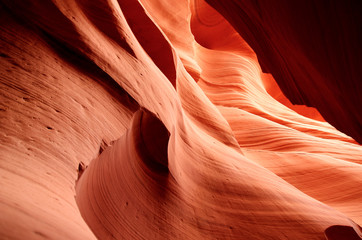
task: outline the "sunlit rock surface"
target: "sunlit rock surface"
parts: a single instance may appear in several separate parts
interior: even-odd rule
[[[362,38],[362,2],[353,0],[337,1],[316,1],[310,0],[306,1],[298,0],[294,1],[282,0],[269,1],[265,0],[206,0],[222,14],[232,25],[235,29],[248,43],[256,53],[263,70],[272,74],[287,97],[295,104],[303,104],[317,108],[326,120],[338,129],[351,136],[358,142],[362,144],[362,113],[361,109],[362,95],[361,67],[362,59],[362,50],[361,46]]]
[[[61,0],[3,0],[0,4],[1,155],[0,164],[0,239],[303,239],[360,239],[362,219],[362,147],[356,142],[361,142],[360,69],[356,69],[361,49],[354,41],[358,41],[358,21],[345,28],[361,7],[347,2],[334,6],[291,1],[261,2],[207,0],[215,9],[202,0],[107,0]],[[314,37],[312,43],[303,37],[307,28]],[[310,16],[305,26],[297,19],[304,14]],[[322,115],[314,108],[294,104],[290,102],[316,106]],[[339,20],[328,22],[334,12]],[[338,34],[340,38],[329,38]]]

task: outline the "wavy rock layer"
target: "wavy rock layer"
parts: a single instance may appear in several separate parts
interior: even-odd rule
[[[362,49],[359,45],[362,41],[362,2],[350,0],[344,1],[296,1],[278,0],[274,1],[252,0],[228,0],[224,1],[206,0],[224,16],[250,45],[257,54],[264,71],[272,74],[287,97],[295,104],[303,104],[317,108],[325,119],[338,129],[351,136],[358,142],[362,144],[362,116],[361,107],[362,97],[361,92],[362,88],[361,73]]]
[[[311,66],[302,61],[299,65],[308,70],[303,76],[293,66],[290,53],[261,53],[251,40],[242,34],[269,28],[256,21],[236,18],[235,12],[223,10],[238,1],[225,1],[220,5],[213,3],[223,16],[201,0],[187,1],[149,0],[95,1],[71,0],[55,1],[19,0],[1,2],[0,26],[1,120],[1,150],[0,175],[2,182],[0,198],[0,235],[2,239],[276,239],[357,239],[361,238],[362,210],[360,204],[362,197],[362,147],[326,122],[316,109],[292,105],[281,91],[271,75],[262,72],[258,59],[264,64],[268,56],[277,65],[284,61],[288,73],[303,79],[307,75],[329,94],[323,96],[312,91],[305,93],[327,120],[359,141],[357,131],[349,121],[360,114],[350,102],[342,116],[349,127],[341,128],[339,117],[330,113],[334,105],[338,111],[345,103],[334,90],[324,88],[333,71],[319,79],[325,68],[318,65],[314,67],[319,73],[308,72]],[[283,90],[292,80],[267,66]],[[286,94],[294,103],[293,90],[307,91],[298,85]],[[245,5],[244,13],[253,14],[247,7],[263,8],[268,5]],[[258,44],[263,47],[271,46],[269,42],[257,36]],[[310,50],[294,48],[307,56]],[[319,108],[332,98],[329,108]],[[286,37],[297,38],[292,31]],[[255,49],[256,55],[242,37]],[[240,26],[249,25],[248,32]]]

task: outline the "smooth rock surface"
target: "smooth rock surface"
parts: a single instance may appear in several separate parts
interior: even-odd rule
[[[254,5],[247,1],[159,0],[76,0],[1,0],[0,5],[0,135],[0,239],[284,239],[361,239],[362,209],[362,150],[360,136],[359,76],[356,68],[360,47],[354,53],[344,41],[353,34],[353,24],[337,42],[335,38],[327,47],[332,61],[325,62],[324,48],[318,48],[328,35],[315,35],[316,49],[308,42],[301,42],[305,28],[289,30],[298,22],[287,22],[282,19],[293,14],[293,3],[284,7],[270,6],[266,0]],[[350,21],[351,16],[343,16],[345,9],[323,8],[317,3],[316,15],[323,24],[311,17],[312,31],[323,29],[331,14],[337,12],[342,25]],[[310,13],[310,2],[299,9],[301,13]],[[336,57],[341,51],[348,53],[347,62]],[[260,37],[260,31],[271,33],[271,26],[282,30]],[[241,18],[235,13],[240,10],[251,18]],[[291,103],[302,103],[317,107],[323,116],[314,108]],[[288,48],[275,52],[289,39]],[[340,27],[335,20],[326,29]],[[270,48],[272,42],[273,51],[260,51]],[[299,57],[298,64],[292,56]]]

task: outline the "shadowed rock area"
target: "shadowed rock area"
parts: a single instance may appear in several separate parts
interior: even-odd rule
[[[362,173],[360,69],[361,5],[356,1],[301,1],[125,0],[113,1],[59,0],[0,0],[0,181],[0,239],[13,240],[34,239],[148,239],[251,239],[255,240],[308,239],[324,240],[361,239],[362,209]]]
[[[327,240],[357,240],[361,239],[361,233],[358,234],[352,227],[344,226],[331,226],[325,230],[325,233]],[[357,230],[360,232],[360,229]]]

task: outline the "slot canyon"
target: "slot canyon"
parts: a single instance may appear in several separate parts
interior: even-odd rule
[[[171,239],[190,240],[227,239],[244,240],[362,240],[362,22],[362,1],[354,0],[56,0],[0,0],[0,141],[0,240],[64,239],[69,240]]]

